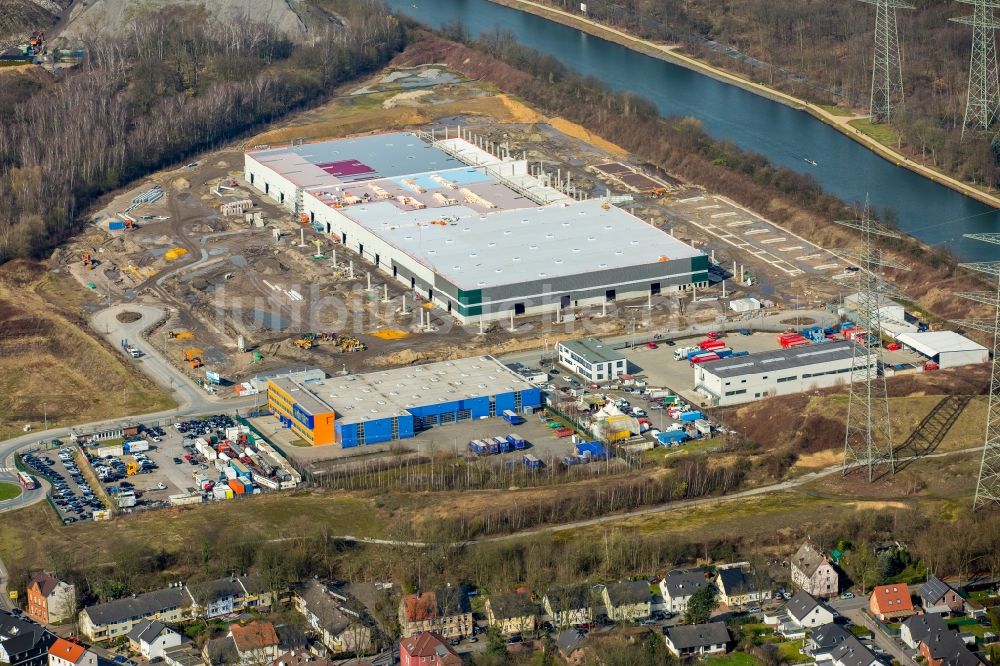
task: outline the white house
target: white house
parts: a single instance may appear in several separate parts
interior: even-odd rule
[[[81,645],[59,637],[49,648],[48,653],[48,666],[97,666],[97,655]]]
[[[182,635],[157,620],[141,620],[128,635],[130,647],[138,652],[147,659],[162,658],[166,650],[181,645]]]
[[[806,592],[799,590],[786,605],[786,612],[793,621],[805,628],[810,628],[832,623],[834,619],[833,611],[824,604]]]
[[[664,600],[666,610],[674,614],[686,612],[687,603],[691,596],[700,589],[708,585],[712,584],[701,571],[669,572],[660,582],[659,586],[661,595]]]
[[[593,382],[608,381],[627,373],[627,364],[624,354],[596,338],[589,338],[557,343],[558,362],[575,373]]]
[[[706,624],[686,625],[681,625],[669,627],[664,631],[664,637],[668,650],[677,657],[696,655],[724,654],[728,649],[731,638],[724,622],[711,622]]]

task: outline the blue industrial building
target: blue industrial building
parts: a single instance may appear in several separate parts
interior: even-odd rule
[[[334,414],[335,444],[348,448],[410,438],[422,430],[459,421],[501,416],[506,409],[518,413],[531,412],[541,406],[541,390],[488,355],[376,372],[300,382],[291,377],[301,391],[308,392],[311,399],[328,405]]]

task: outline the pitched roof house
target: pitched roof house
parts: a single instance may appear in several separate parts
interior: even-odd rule
[[[763,590],[754,584],[750,576],[739,567],[719,569],[714,583],[719,590],[719,598],[721,602],[730,607],[736,607],[759,603],[772,597],[772,592],[768,589]]]
[[[792,584],[816,597],[827,598],[835,596],[839,593],[839,577],[837,571],[826,557],[807,540],[798,550],[790,561]]]
[[[649,618],[652,611],[652,602],[649,585],[646,581],[623,581],[605,586],[602,593],[608,617],[614,621],[625,622],[632,622]]]
[[[553,624],[556,628],[564,628],[593,622],[595,601],[592,589],[589,584],[583,583],[578,585],[550,587],[543,597],[542,603]]]
[[[422,632],[414,636],[403,638],[400,642],[400,666],[461,666],[462,660],[444,640],[441,636],[431,632]]]
[[[678,657],[692,655],[723,654],[728,651],[731,638],[724,622],[710,622],[710,623],[691,625],[680,625],[668,627],[664,630],[664,637],[668,650]]]
[[[75,587],[46,572],[38,572],[31,579],[26,589],[26,596],[27,602],[26,611],[29,617],[42,624],[54,624],[71,620],[74,616],[76,610]]]
[[[457,585],[421,593],[405,595],[400,601],[399,622],[403,635],[408,636],[427,631],[435,632],[447,638],[462,638],[472,635],[473,629],[472,611],[465,586]]]
[[[687,603],[692,595],[707,584],[711,584],[706,578],[703,571],[671,571],[659,582],[660,592],[665,602],[666,608],[671,613],[678,614],[686,611]]]
[[[48,650],[56,640],[56,636],[45,628],[31,621],[16,617],[8,612],[0,609],[0,661],[11,666],[43,666],[49,661]]]
[[[97,666],[98,661],[96,653],[89,650],[80,644],[72,642],[62,638],[58,638],[50,647],[48,653],[48,662],[49,666]]]
[[[909,616],[900,626],[900,639],[910,648],[917,649],[921,641],[938,633],[950,631],[944,620],[940,615],[934,613]]]
[[[258,664],[271,662],[278,656],[280,642],[274,624],[267,622],[253,621],[245,625],[234,624],[230,626],[230,636],[240,658],[240,662],[244,664]]]
[[[325,584],[313,580],[296,590],[294,597],[295,607],[305,618],[309,626],[316,634],[320,641],[333,653],[365,651],[370,647],[372,639],[371,629],[361,620],[361,614],[346,605],[347,598],[341,595],[337,596]]]
[[[919,647],[920,654],[924,657],[928,666],[980,666],[984,663],[978,656],[972,653],[954,630],[938,633],[928,637],[920,642]]]
[[[853,635],[841,625],[831,623],[814,628],[809,635],[803,650],[817,661],[831,661],[834,648]]]
[[[785,609],[789,617],[796,623],[804,628],[816,627],[828,624],[834,621],[833,611],[823,603],[804,591],[800,590],[787,602]]]
[[[167,649],[179,646],[183,640],[180,634],[157,620],[142,620],[129,632],[128,636],[130,647],[147,659],[162,658]]]
[[[491,595],[485,600],[485,609],[489,625],[498,627],[502,634],[515,634],[534,631],[538,613],[538,608],[526,593],[508,592]]]
[[[880,666],[880,662],[876,659],[875,655],[864,646],[860,642],[857,638],[852,635],[833,648],[831,655],[833,666]]]
[[[957,613],[964,610],[965,603],[963,598],[950,586],[935,576],[931,576],[919,589],[918,594],[923,610],[927,613]]]
[[[558,634],[555,641],[556,647],[561,657],[571,666],[582,666],[586,661],[586,636],[580,631],[576,629],[568,629]]]
[[[909,587],[904,583],[895,583],[895,584],[875,586],[870,597],[870,612],[882,622],[907,617],[916,614],[910,595]]]

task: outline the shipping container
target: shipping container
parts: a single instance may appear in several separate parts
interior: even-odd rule
[[[525,454],[523,458],[523,464],[528,467],[532,469],[539,469],[543,467],[543,462],[535,456],[531,454]]]
[[[230,464],[231,468],[235,470],[238,478],[247,479],[251,479],[251,473],[248,467],[243,462],[234,460]]]
[[[700,435],[707,436],[711,435],[712,429],[711,424],[708,420],[704,419],[698,419],[694,421],[694,425],[697,431]]]
[[[117,220],[109,221],[108,226],[109,230],[120,231],[125,229],[125,225],[124,221]]]
[[[698,346],[701,349],[707,351],[725,347],[726,343],[722,340],[707,340],[699,343]]]
[[[525,422],[524,418],[517,414],[511,410],[503,410],[503,417],[506,421],[512,425],[519,425]]]
[[[474,440],[470,442],[468,447],[470,452],[477,456],[486,456],[490,454],[489,447],[486,443],[480,440]]]
[[[720,356],[714,353],[704,353],[704,354],[696,356],[691,359],[691,363],[698,364],[710,361],[719,360]]]
[[[748,356],[750,352],[746,351],[735,351],[737,352],[733,352],[732,356],[735,357],[741,357]]]
[[[525,446],[525,440],[520,436],[516,434],[512,433],[506,436],[507,441],[516,449],[523,449]]]
[[[691,411],[683,412],[678,415],[678,420],[682,422],[693,422],[704,418],[703,414],[700,411],[694,410]]]
[[[125,442],[123,445],[123,450],[124,454],[131,454],[148,451],[151,448],[147,440],[135,440],[133,441]]]
[[[245,494],[245,486],[243,482],[237,479],[231,479],[226,483],[229,487],[235,494],[240,495]]]
[[[656,435],[656,439],[664,446],[668,446],[686,441],[690,438],[685,431],[681,430],[662,431]]]
[[[574,432],[572,428],[563,427],[555,430],[554,435],[558,438],[562,438],[571,436]]]

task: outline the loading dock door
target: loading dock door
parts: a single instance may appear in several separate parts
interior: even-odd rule
[[[609,301],[615,301],[616,297],[616,291],[613,289],[606,291],[606,300]]]
[[[524,315],[526,308],[524,303],[514,303],[514,315]]]
[[[560,308],[566,308],[570,307],[571,301],[571,295],[564,295],[560,297]]]

